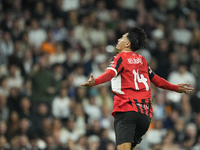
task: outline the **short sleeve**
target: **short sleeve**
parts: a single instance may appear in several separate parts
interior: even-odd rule
[[[124,69],[123,64],[123,60],[121,56],[119,55],[115,55],[117,56],[114,56],[108,68],[106,69],[110,69],[114,71],[115,71],[116,75],[120,74]]]
[[[148,66],[148,72],[150,81],[154,76],[156,74],[154,73],[149,65]]]

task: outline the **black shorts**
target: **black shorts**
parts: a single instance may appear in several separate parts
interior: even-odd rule
[[[145,134],[149,127],[151,121],[150,117],[140,113],[132,111],[128,111],[130,112],[117,112],[115,116],[114,124],[116,140],[116,144],[118,145],[129,142],[130,143],[132,143],[132,147],[134,147],[141,142],[142,138],[141,137]]]

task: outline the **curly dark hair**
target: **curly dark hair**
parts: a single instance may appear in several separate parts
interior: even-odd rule
[[[134,51],[138,50],[142,48],[145,48],[147,43],[146,42],[146,38],[147,38],[146,34],[143,29],[142,29],[138,27],[131,27],[131,29],[130,27],[128,31],[128,35],[127,37],[131,43],[131,50]]]

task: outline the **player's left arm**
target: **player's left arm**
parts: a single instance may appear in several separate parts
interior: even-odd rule
[[[149,77],[151,81],[154,85],[163,89],[174,91],[180,93],[184,93],[188,94],[192,92],[195,89],[191,87],[188,87],[189,83],[184,83],[178,84],[176,85],[172,84],[163,78],[162,78],[153,72],[150,67],[148,67]]]

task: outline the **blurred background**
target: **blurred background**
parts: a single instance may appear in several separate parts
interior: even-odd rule
[[[200,150],[200,25],[200,0],[0,0],[0,150],[7,150],[115,150],[115,136],[113,128],[113,120],[111,113],[113,106],[113,95],[110,89],[110,82],[91,88],[84,88],[79,85],[87,81],[91,72],[97,77],[106,70],[112,58],[116,54],[115,47],[118,39],[125,33],[129,27],[136,26],[143,28],[148,38],[148,47],[137,52],[146,58],[153,71],[173,84],[184,83],[190,83],[190,86],[195,87],[195,91],[191,95],[180,94],[159,89],[152,85],[152,100],[154,111],[151,125],[149,130],[145,135],[142,142],[136,149],[141,150]]]

